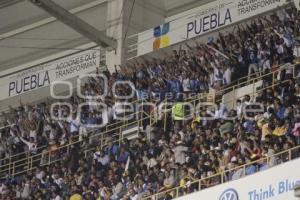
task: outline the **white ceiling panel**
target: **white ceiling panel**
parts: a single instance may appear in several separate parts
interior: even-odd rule
[[[18,3],[12,4],[8,4],[11,6],[6,6],[2,8],[1,7],[1,0],[0,3],[0,34],[4,33],[17,28],[21,26],[27,25],[45,18],[50,17],[50,15],[46,13],[42,10],[35,6],[31,3],[26,0],[23,0],[19,1],[15,1]],[[93,0],[53,0],[57,3],[63,7],[69,10],[80,6],[95,1]],[[9,0],[12,1],[14,0]]]
[[[32,4],[26,0],[0,0],[0,35],[9,35],[9,38],[3,39],[0,38],[0,71],[20,65],[64,50],[68,48],[73,48],[79,45],[91,42],[84,38],[79,34],[67,26],[56,20],[45,12]],[[135,9],[133,13],[131,26],[135,26],[134,30],[144,30],[161,23],[158,16],[156,24],[154,21],[157,13],[166,17],[182,12],[208,2],[209,0],[152,0],[150,4],[148,0],[137,0],[136,8],[143,8],[143,4],[147,5],[150,9],[144,9],[145,12],[153,12],[152,20],[145,16],[152,16],[149,14],[144,14],[144,18],[139,14],[137,15],[143,23],[138,23],[134,24],[136,18],[135,13],[141,13]],[[54,0],[56,3],[69,10],[81,8],[85,9],[85,6],[94,2],[101,2],[99,4],[78,12],[76,14],[88,23],[100,30],[105,30],[107,26],[107,0]],[[128,32],[131,33],[131,28]]]
[[[79,45],[85,44],[91,41],[85,38],[84,38],[78,33],[72,29],[65,25],[59,21],[53,20],[54,21],[33,29],[2,40],[0,40],[0,70],[2,71],[15,66],[46,56],[62,51],[69,48],[73,48]],[[80,12],[76,14],[78,16],[88,23],[100,30],[104,31],[106,27],[107,4],[104,3]],[[76,2],[80,2],[79,0]]]

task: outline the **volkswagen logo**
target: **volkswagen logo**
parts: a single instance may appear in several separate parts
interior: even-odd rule
[[[219,199],[220,200],[239,200],[238,194],[236,190],[232,189],[227,189],[227,190],[223,192]]]

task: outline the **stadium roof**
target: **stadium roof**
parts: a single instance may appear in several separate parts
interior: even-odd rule
[[[76,50],[80,46],[91,42],[91,40],[85,37],[70,27],[57,20],[48,13],[33,4],[28,0],[0,0],[0,76],[3,71],[46,56],[54,54],[67,49]],[[100,32],[105,32],[108,25],[107,18],[108,0],[52,0],[63,8],[81,18],[83,21],[92,26]],[[210,1],[208,0],[158,0],[138,0],[135,4],[146,5],[154,14],[158,13],[167,17],[195,7]],[[148,29],[156,24],[160,24],[162,22],[158,20],[150,24],[139,24],[134,26],[135,33]],[[126,0],[128,2],[134,0]]]

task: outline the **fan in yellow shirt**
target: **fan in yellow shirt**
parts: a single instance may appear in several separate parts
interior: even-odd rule
[[[194,116],[194,118],[191,124],[191,128],[194,130],[197,126],[198,125],[200,124],[201,118],[198,116]]]
[[[278,136],[282,136],[286,134],[288,130],[288,126],[285,124],[283,120],[281,120],[277,122],[277,125],[274,131],[273,130],[273,135]]]
[[[264,123],[266,124],[262,125],[262,132],[261,141],[265,141],[267,135],[271,135],[272,134],[272,130],[270,126],[270,123]]]
[[[82,196],[76,193],[77,194],[72,195],[70,198],[70,200],[83,200]]]

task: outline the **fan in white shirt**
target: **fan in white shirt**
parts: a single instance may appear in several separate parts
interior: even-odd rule
[[[265,59],[263,62],[262,69],[263,67],[263,71],[265,71],[267,69],[271,69],[270,59]]]
[[[70,133],[72,133],[79,132],[79,128],[80,124],[79,120],[75,114],[71,117],[73,118],[69,120],[70,126]]]
[[[58,195],[56,195],[56,197],[52,200],[63,200],[63,198]]]
[[[296,44],[293,50],[293,55],[295,56],[296,62],[299,62],[300,60],[300,43],[298,42],[296,42]]]
[[[242,100],[237,100],[236,104],[236,108],[237,114],[238,119],[241,119],[243,112],[243,105],[241,101]]]
[[[52,194],[52,196],[51,200],[63,200],[63,199],[60,195],[58,191],[54,191]]]
[[[225,80],[224,81],[226,85],[229,85],[231,82],[232,71],[231,71],[230,67],[227,67],[225,71],[224,72],[224,78]]]
[[[190,92],[190,79],[188,78],[184,78],[182,82],[183,91],[186,92]]]
[[[28,150],[31,152],[35,153],[37,149],[37,145],[33,140],[33,138],[30,138],[30,141],[28,141],[21,137],[18,138],[22,141],[22,142],[28,146]]]

